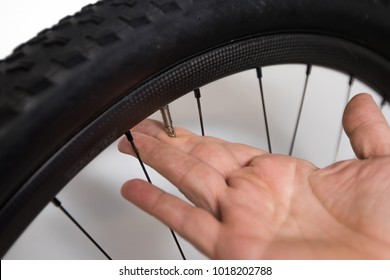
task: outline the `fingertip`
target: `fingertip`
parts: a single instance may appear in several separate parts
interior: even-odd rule
[[[138,139],[142,139],[142,135],[138,134],[140,133],[134,132],[132,130],[132,139],[127,138],[127,136],[122,136],[119,141],[117,147],[120,152],[134,156],[135,156],[135,154],[133,146],[130,142],[132,140],[136,143],[142,142],[142,140],[138,140]],[[137,145],[138,148],[141,145]]]
[[[364,99],[368,101],[373,101],[375,103],[373,98],[371,94],[364,92],[357,94],[351,98],[351,101],[356,100],[362,100]]]
[[[129,151],[130,145],[126,137],[124,136],[122,136],[119,141],[117,146],[118,150],[119,151],[123,153],[129,154]]]
[[[362,93],[353,97],[348,103],[345,109],[343,117],[343,124],[345,132],[349,135],[356,131],[356,130],[369,123],[381,121],[385,121],[385,120],[379,108],[372,97],[372,96],[366,93]]]
[[[129,192],[132,190],[130,190],[132,183],[133,180],[129,181],[128,181],[122,185],[121,190],[121,194],[123,198],[127,199],[129,196]]]
[[[371,94],[363,92],[358,94],[357,94],[352,97],[349,101],[347,105],[347,107],[352,105],[356,105],[357,102],[361,103],[361,102],[365,103],[366,102],[374,103],[375,105],[375,102]]]
[[[142,201],[142,196],[143,198],[142,191],[144,191],[148,189],[146,188],[150,185],[146,181],[139,179],[132,179],[134,180],[130,180],[123,184],[123,185],[121,189],[121,194],[125,199],[129,201],[137,204],[138,201]]]
[[[353,148],[357,157],[362,159],[389,154],[390,131],[386,120],[372,96],[366,93],[362,93],[355,96],[350,100],[346,107],[343,117],[343,123],[344,129],[351,142]]]
[[[351,98],[346,107],[344,111],[343,120],[343,125],[345,130],[347,134],[351,131],[355,129],[356,125],[365,114],[361,114],[368,110],[377,109],[377,105],[371,95],[366,93],[360,93]]]

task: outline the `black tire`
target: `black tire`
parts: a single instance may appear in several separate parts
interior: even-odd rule
[[[84,8],[74,16],[65,18],[50,29],[42,31],[38,36],[16,48],[14,52],[0,63],[0,180],[1,184],[0,203],[0,255],[4,254],[28,224],[67,182],[101,151],[131,127],[164,105],[202,85],[227,75],[259,66],[282,63],[301,63],[322,65],[349,73],[367,83],[389,100],[390,94],[390,2],[367,0],[299,0],[261,0],[159,0],[147,1],[125,0],[104,0]]]

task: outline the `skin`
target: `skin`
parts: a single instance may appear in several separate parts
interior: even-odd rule
[[[352,99],[347,106],[343,118],[343,125],[358,159],[338,162],[321,170],[308,161],[282,155],[271,154],[259,149],[210,137],[201,137],[181,128],[176,128],[177,138],[169,138],[160,122],[149,120],[142,122],[131,131],[144,162],[155,169],[174,184],[193,204],[186,202],[144,181],[136,179],[125,183],[121,194],[129,201],[161,221],[185,238],[211,259],[390,259],[390,127],[369,94],[360,94]],[[119,142],[119,151],[135,156],[134,152],[125,138]]]

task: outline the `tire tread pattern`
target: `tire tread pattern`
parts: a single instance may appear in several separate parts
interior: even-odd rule
[[[56,81],[50,78],[51,74],[60,71],[70,71],[90,61],[89,57],[102,48],[109,47],[121,40],[120,33],[127,28],[129,33],[153,24],[155,18],[182,11],[183,3],[190,3],[194,1],[155,0],[151,1],[121,0],[104,0],[86,6],[74,15],[65,17],[52,27],[39,32],[37,36],[15,48],[12,54],[0,61],[0,83],[2,87],[0,91],[0,128],[11,121],[30,107],[30,103],[38,101],[47,89],[56,85]]]

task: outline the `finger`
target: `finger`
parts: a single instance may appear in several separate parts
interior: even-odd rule
[[[363,159],[382,156],[386,155],[390,155],[390,129],[386,120],[371,96],[367,94],[360,94],[351,99],[345,110],[343,118],[343,125],[346,133],[350,139],[352,146],[357,157]]]
[[[226,181],[220,172],[209,165],[192,156],[187,154],[180,150],[154,138],[144,134],[137,133],[133,133],[134,140],[137,144],[138,149],[144,162],[153,168],[175,185],[185,196],[197,206],[199,206],[217,215],[218,197],[221,192],[226,188]],[[134,155],[134,151],[129,151],[130,154]]]
[[[187,152],[192,149],[193,145],[195,145],[199,142],[204,141],[216,143],[227,143],[224,140],[212,137],[202,137],[190,131],[180,127],[175,127],[176,138],[169,137],[162,122],[156,120],[150,119],[146,119],[133,128],[132,131],[144,134],[146,134],[159,140],[179,148],[182,150]]]
[[[176,138],[170,137],[167,133],[163,123],[159,121],[151,119],[145,119],[137,125],[131,129],[134,132],[143,133],[167,143],[171,143],[177,145],[189,139],[189,138],[196,137],[197,135],[188,130],[179,127],[175,127]]]
[[[241,144],[226,144],[226,147],[219,146],[213,147],[213,144],[201,145],[189,155],[184,152],[147,135],[141,134],[134,132],[133,135],[139,151],[144,162],[152,167],[171,182],[191,201],[196,205],[205,209],[217,216],[220,216],[217,209],[218,203],[218,196],[227,186],[226,179],[232,171],[239,169],[243,166],[248,164],[253,157],[263,153],[263,151]],[[119,143],[119,150],[135,156],[134,151],[127,139],[124,136]],[[235,157],[231,154],[236,154],[237,160],[228,157]]]
[[[220,224],[212,215],[201,209],[194,207],[174,196],[144,181],[138,180],[134,180],[126,183],[122,188],[122,195],[128,200],[146,212],[155,217],[193,244],[201,251],[208,256],[215,255],[214,249],[217,242],[220,229]]]
[[[170,145],[171,145],[180,149],[183,151],[188,152],[192,150],[194,145],[196,145],[200,142],[226,143],[226,141],[219,139],[211,137],[201,137],[183,128],[177,127],[175,129],[176,137],[174,138],[168,136],[165,129],[163,124],[159,121],[151,119],[146,119],[131,129],[132,133],[140,133],[148,135]],[[131,154],[131,150],[129,145],[127,145],[125,139],[119,143],[119,150],[122,152]]]
[[[180,128],[176,128],[177,138],[170,138],[165,131],[162,123],[154,120],[145,120],[135,127],[134,127],[132,131],[146,134],[178,148],[184,152],[189,153],[206,162],[226,175],[240,166],[246,166],[249,161],[254,157],[266,154],[267,152],[247,145],[231,143],[227,141],[213,137],[201,137],[185,129]],[[127,144],[125,140],[122,140],[119,145],[120,152],[131,153],[131,147]]]

